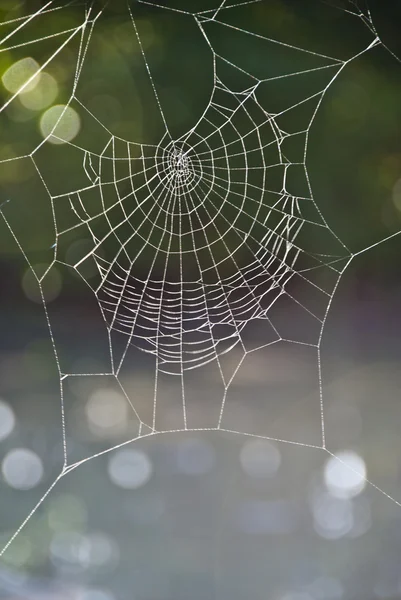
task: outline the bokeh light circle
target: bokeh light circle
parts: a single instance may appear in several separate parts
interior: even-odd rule
[[[11,407],[4,401],[0,399],[0,441],[4,440],[11,434],[14,429],[16,422],[15,414]]]
[[[317,534],[324,539],[331,540],[337,540],[351,533],[354,526],[354,513],[352,504],[350,500],[337,498],[328,493],[318,493],[314,499],[312,508],[314,521],[314,528]]]
[[[32,89],[19,95],[19,99],[22,105],[32,111],[39,111],[45,109],[53,103],[58,94],[58,85],[56,79],[49,74],[45,72],[41,74],[38,84]]]
[[[48,137],[48,141],[54,144],[63,144],[74,139],[80,130],[81,122],[79,115],[72,107],[59,104],[47,109],[42,115],[40,121],[40,130],[44,138]]]
[[[2,76],[2,82],[4,87],[10,92],[14,94],[19,92],[26,82],[32,77],[33,77],[32,81],[22,90],[22,94],[28,92],[34,89],[39,83],[41,75],[39,72],[40,66],[37,61],[30,57],[26,57],[15,62],[6,70]],[[34,77],[35,73],[38,75]]]
[[[325,466],[324,473],[324,481],[329,492],[334,496],[338,498],[351,498],[356,496],[362,492],[366,485],[366,465],[363,459],[357,453],[350,451],[345,451],[337,453],[337,457],[330,457]]]
[[[113,390],[105,388],[97,390],[90,396],[86,405],[86,414],[90,428],[98,433],[105,432],[115,433],[123,431],[127,423],[128,415],[128,402],[124,396]]]
[[[4,479],[7,484],[15,489],[24,490],[28,490],[37,486],[42,479],[44,473],[43,464],[39,456],[31,450],[26,448],[17,448],[8,452],[5,456],[2,462],[1,468]]]
[[[112,482],[119,487],[126,489],[136,489],[146,484],[151,477],[153,469],[150,459],[146,453],[139,450],[129,449],[115,451],[111,457],[108,464],[108,473]]]

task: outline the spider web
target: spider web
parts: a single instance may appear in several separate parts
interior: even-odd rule
[[[353,57],[339,59],[249,31],[231,23],[225,16],[240,6],[259,4],[261,0],[224,2],[209,10],[189,11],[171,7],[167,10],[183,14],[195,22],[212,57],[213,83],[210,99],[198,121],[180,137],[173,137],[137,25],[133,7],[128,7],[128,15],[164,130],[157,144],[136,143],[115,135],[80,99],[80,84],[95,27],[104,10],[82,3],[83,22],[77,27],[21,42],[19,35],[53,11],[67,11],[70,6],[49,2],[32,14],[3,23],[2,51],[46,42],[50,38],[60,37],[61,43],[43,64],[0,108],[3,113],[67,45],[78,42],[71,94],[50,133],[27,155],[6,159],[2,163],[24,160],[32,164],[46,191],[52,209],[54,232],[53,258],[44,273],[38,273],[7,216],[7,199],[0,208],[1,215],[36,280],[42,299],[60,380],[64,462],[61,473],[1,551],[2,555],[61,478],[83,463],[137,439],[171,431],[227,431],[317,448],[332,454],[326,447],[320,349],[324,326],[339,280],[354,257],[367,249],[352,253],[329,226],[314,199],[306,164],[309,133],[324,96],[344,68],[358,56],[381,43],[368,10],[361,10],[353,3],[338,7],[362,20],[371,34],[369,45]],[[63,369],[43,288],[53,268],[59,264],[74,270],[96,298],[109,340],[110,371],[85,375],[114,378],[139,423],[136,436],[101,452],[71,462],[66,433],[63,393],[66,382],[78,374]],[[316,408],[320,423],[320,444],[258,435],[224,427],[227,393],[246,356],[282,342],[308,347],[316,361],[319,398]],[[187,401],[187,373],[212,363],[218,368],[223,390],[215,420],[206,428],[189,423]],[[258,43],[268,51],[285,52],[284,69],[264,76],[229,60],[212,39],[215,26]],[[121,370],[130,368],[132,346],[154,359],[154,386],[150,420],[142,417],[121,380]],[[86,183],[55,194],[42,163],[41,153],[49,142],[63,142],[56,148],[71,148]],[[104,141],[97,150],[63,138],[59,131],[70,106],[102,132]],[[166,376],[179,381],[180,409],[175,426],[166,429],[158,425],[163,406],[160,378]],[[284,95],[278,110],[269,108],[268,91],[286,81],[296,81],[298,96]],[[72,239],[89,239],[92,245],[74,262],[67,262],[64,251]],[[262,329],[264,341],[256,346],[250,343],[247,329],[252,322]],[[319,74],[317,89],[304,95],[303,76]],[[280,315],[294,314],[296,323],[303,325],[294,335]],[[225,361],[235,351],[239,358],[231,370]],[[304,124],[300,127],[290,120],[300,111]],[[139,0],[151,10],[168,7]],[[96,277],[86,277],[89,265],[95,266]],[[307,66],[294,68],[300,55]],[[292,144],[298,148],[295,156],[289,149]]]

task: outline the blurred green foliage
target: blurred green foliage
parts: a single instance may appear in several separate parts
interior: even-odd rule
[[[397,51],[394,35],[397,11],[387,3],[372,2],[372,14],[382,40],[388,46],[379,45],[349,62],[325,96],[310,131],[307,164],[315,200],[331,228],[352,251],[357,251],[397,231],[401,224],[400,200],[396,185],[401,176],[400,121],[401,66],[394,55]],[[112,133],[125,139],[141,143],[157,143],[163,133],[163,126],[125,2],[94,2],[92,9],[94,15],[103,5],[104,11],[94,27],[77,89],[77,96]],[[132,1],[131,7],[163,109],[173,136],[179,137],[196,123],[207,105],[213,85],[212,54],[195,21],[181,11],[207,10],[216,6],[216,2],[185,2],[177,0],[164,3],[167,9]],[[349,6],[348,2],[335,3],[340,9],[320,0],[268,0],[220,12],[221,21],[299,48],[346,60],[360,52],[372,41],[372,34],[359,18],[345,11]],[[23,161],[10,161],[0,165],[0,202],[11,199],[7,209],[38,259],[42,259],[43,239],[51,246],[54,236],[51,221],[42,208],[48,199],[39,200],[33,180],[35,172]],[[17,61],[30,56],[42,65],[65,41],[82,21],[89,3],[53,4],[60,9],[45,14],[20,30],[0,51],[0,76]],[[254,36],[239,35],[230,27],[211,25],[210,34],[214,47],[235,65],[244,65],[259,77],[311,68],[311,55],[300,52],[285,53],[282,46],[262,43]],[[44,112],[27,109],[17,97],[0,116],[0,160],[28,154],[41,143],[40,121]],[[80,37],[75,35],[46,67],[45,71],[56,80],[59,92],[53,104],[66,104],[71,96]],[[277,79],[265,87],[266,110],[278,110],[297,96],[305,99],[314,85],[323,86],[311,72],[310,77]],[[48,144],[43,153],[50,188],[53,180],[69,182],[75,177],[75,164],[66,151]],[[35,1],[16,2],[4,0],[0,8],[0,21],[12,20],[37,11],[43,3]],[[88,125],[81,112],[81,131],[75,141],[86,148],[99,150],[104,144],[104,132]],[[3,260],[8,260],[20,250],[3,234],[0,243]],[[0,102],[6,102],[11,94],[0,84]],[[16,24],[2,25],[2,33],[11,33]],[[231,83],[235,86],[235,76],[231,74]],[[29,43],[43,37],[44,41]]]

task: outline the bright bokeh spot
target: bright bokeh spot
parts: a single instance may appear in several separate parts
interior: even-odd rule
[[[111,480],[115,485],[125,489],[136,489],[142,486],[148,482],[152,474],[153,469],[152,464],[147,454],[139,450],[127,449],[117,451],[110,459],[108,466],[108,473]]]
[[[56,80],[49,73],[42,73],[38,84],[32,89],[25,93],[21,94],[19,98],[21,103],[24,107],[34,111],[43,110],[52,104],[58,95],[58,85]]]
[[[274,476],[277,472],[281,463],[281,456],[279,451],[274,444],[266,440],[252,440],[245,443],[241,449],[240,458],[241,465],[244,471],[249,475],[256,478],[266,478]]]
[[[25,93],[33,90],[39,83],[41,75],[39,71],[40,65],[32,57],[26,57],[12,64],[3,74],[2,79],[3,86],[10,92],[14,94],[19,92],[26,82],[33,78],[31,82],[21,91]],[[36,73],[38,73],[36,77],[33,77]]]
[[[0,441],[4,440],[11,434],[14,429],[16,421],[15,417],[14,412],[11,407],[7,403],[0,399]]]
[[[90,543],[86,536],[77,531],[67,531],[56,533],[53,538],[50,545],[50,555],[52,563],[58,568],[62,570],[66,568],[71,572],[88,568],[90,565]]]
[[[116,391],[105,388],[96,391],[90,396],[86,405],[86,414],[90,428],[95,433],[118,433],[123,432],[127,424],[129,407],[127,399]]]
[[[79,531],[69,530],[58,532],[54,535],[50,545],[50,554],[52,562],[56,567],[62,570],[75,571],[85,570],[92,567],[102,567],[115,562],[118,558],[118,548],[112,539],[103,534],[85,534]]]
[[[344,451],[337,454],[337,458],[332,457],[327,461],[324,471],[324,481],[329,492],[334,496],[338,498],[351,498],[356,496],[362,492],[366,485],[366,466],[364,461],[357,453],[349,451]]]
[[[81,126],[80,118],[77,112],[71,107],[64,105],[55,105],[44,112],[40,120],[40,130],[44,138],[50,137],[46,140],[54,144],[63,144],[75,138],[79,131]]]
[[[351,533],[354,526],[354,513],[352,504],[350,500],[337,498],[327,493],[318,493],[313,500],[312,507],[314,522],[314,528],[318,535],[324,539],[333,540],[339,539]]]
[[[44,471],[42,462],[39,456],[31,450],[24,448],[18,448],[12,450],[5,455],[1,466],[2,474],[6,483],[11,487],[21,490],[28,490],[37,486],[42,479]]]

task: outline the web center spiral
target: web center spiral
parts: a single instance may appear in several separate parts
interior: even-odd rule
[[[194,149],[188,143],[181,141],[172,141],[165,147],[156,153],[155,160],[160,185],[166,190],[169,196],[179,197],[192,192],[198,185],[202,178],[203,174],[202,164]]]

